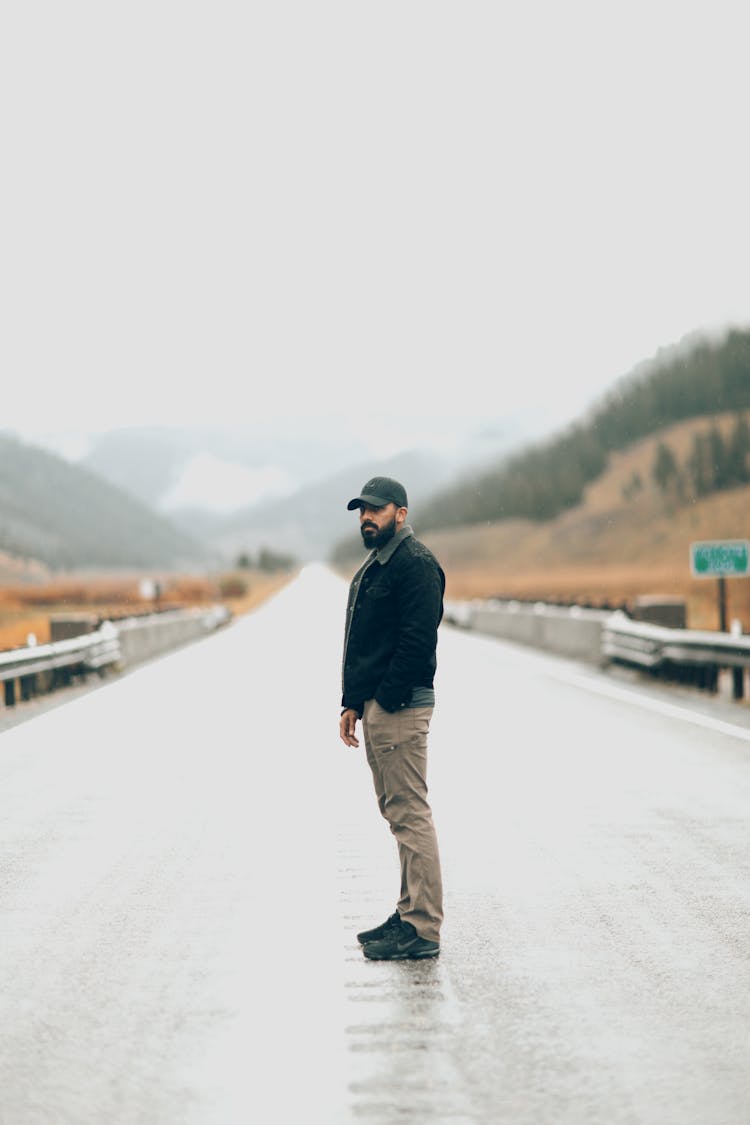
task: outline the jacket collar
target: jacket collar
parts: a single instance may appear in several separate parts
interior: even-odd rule
[[[414,533],[410,525],[404,524],[402,528],[395,534],[383,548],[373,551],[371,556],[371,560],[377,560],[381,565],[385,566],[403,541]]]

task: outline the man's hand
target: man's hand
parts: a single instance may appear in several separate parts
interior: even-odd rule
[[[347,709],[342,714],[340,720],[340,736],[342,740],[348,747],[359,748],[359,741],[355,735],[355,731],[356,723],[359,717],[358,712],[352,709]]]

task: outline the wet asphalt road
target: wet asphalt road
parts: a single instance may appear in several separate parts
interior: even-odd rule
[[[527,1125],[742,1125],[750,1120],[750,729],[746,708],[715,707],[447,628],[440,631],[438,699],[431,740],[431,794],[443,856],[447,914],[439,960],[389,964],[364,961],[353,934],[392,911],[398,878],[393,842],[376,811],[362,751],[346,750],[337,738],[340,644],[346,587],[320,568],[313,568],[250,618],[0,735],[0,1121],[4,1125],[235,1125],[258,1122],[485,1123]]]

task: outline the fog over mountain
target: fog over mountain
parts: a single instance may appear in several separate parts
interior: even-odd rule
[[[264,502],[213,520],[210,526],[203,522],[203,536],[231,558],[245,552],[253,553],[268,545],[304,560],[327,558],[332,547],[344,536],[357,533],[358,523],[355,515],[346,508],[349,499],[360,491],[362,485],[372,475],[389,475],[408,483],[409,511],[416,511],[432,492],[453,478],[445,462],[433,454],[411,452],[384,459],[374,459],[351,466],[321,481],[317,481],[282,499]],[[184,528],[201,528],[201,519],[198,513],[177,513],[173,518]]]
[[[447,423],[444,429],[423,434],[395,424],[389,441],[369,444],[366,419],[356,421],[347,429],[340,420],[303,422],[296,418],[281,426],[247,423],[207,427],[176,427],[154,426],[123,428],[89,436],[88,448],[78,462],[160,510],[200,509],[225,513],[298,492],[349,468],[383,461],[397,454],[417,452],[432,456],[445,463],[445,472],[459,472],[522,441],[540,430],[540,420],[520,414],[463,428]],[[42,443],[55,446],[55,435],[51,435]],[[57,443],[64,448],[64,439],[58,436]]]
[[[148,426],[114,429],[101,433],[50,433],[38,440],[160,513],[229,560],[268,547],[288,552],[303,560],[326,557],[331,547],[354,526],[344,504],[370,476],[381,472],[404,480],[413,506],[425,501],[431,492],[530,439],[543,425],[540,414],[519,413],[505,418],[467,424],[447,420],[445,426],[421,434],[418,419],[413,423],[414,447],[409,447],[410,422],[396,415],[389,439],[372,446],[367,441],[367,418],[354,420],[348,430],[339,420],[291,421],[280,428],[250,422],[227,426],[185,427]]]
[[[194,508],[214,512],[230,511],[267,498],[291,493],[310,472],[322,477],[357,457],[356,443],[344,441],[333,445],[324,437],[271,432],[267,426],[238,425],[222,427],[180,427],[150,426],[115,429],[92,437],[82,463],[112,483],[116,484],[152,506],[165,511]]]

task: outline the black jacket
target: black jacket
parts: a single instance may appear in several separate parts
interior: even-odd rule
[[[414,687],[432,687],[436,668],[437,629],[442,617],[445,576],[435,556],[413,536],[411,528],[406,524],[384,548],[371,554],[351,581],[347,610],[342,677],[343,687],[342,706],[362,714],[365,701],[374,697],[386,711],[393,712],[408,702]]]

